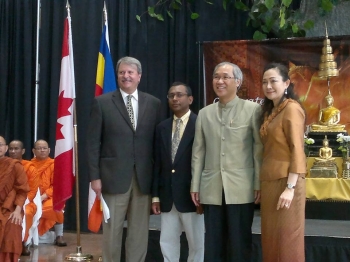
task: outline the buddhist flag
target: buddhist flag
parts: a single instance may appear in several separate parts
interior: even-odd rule
[[[54,209],[59,211],[63,209],[66,200],[72,196],[72,190],[75,177],[74,146],[74,129],[73,125],[75,96],[74,66],[73,59],[73,47],[72,42],[71,21],[69,12],[68,10],[68,15],[64,22],[64,28],[62,48],[62,54],[60,80],[58,102],[58,108],[56,128],[56,139],[54,164],[53,201]]]
[[[116,84],[114,66],[112,60],[111,53],[110,55],[109,39],[108,26],[108,22],[106,21],[104,26],[102,35],[100,43],[100,47],[98,57],[98,61],[96,77],[95,96],[99,96],[99,95],[113,91],[116,89]]]
[[[107,19],[106,19],[100,43],[100,48],[98,56],[98,61],[96,78],[95,95],[96,96],[110,92],[116,90],[117,87],[115,77],[114,68],[110,52],[109,44],[108,23]],[[103,212],[106,218],[106,212],[108,212],[106,205],[101,205],[101,200],[97,199],[95,192],[91,189],[91,182],[89,188],[88,213],[88,229],[95,233],[99,231],[102,222]],[[102,212],[102,206],[106,206],[105,207]]]

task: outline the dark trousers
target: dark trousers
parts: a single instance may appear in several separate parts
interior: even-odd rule
[[[223,195],[223,200],[222,205],[204,205],[205,233],[205,262],[247,262],[251,261],[252,239],[252,234],[251,230],[254,214],[254,203],[242,204],[232,204],[226,205],[224,194]]]

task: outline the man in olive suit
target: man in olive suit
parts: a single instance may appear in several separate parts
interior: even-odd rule
[[[238,89],[242,83],[243,77],[242,72],[238,66],[228,62],[224,62],[217,65],[213,74],[213,89],[219,98],[219,102],[205,107],[200,111],[197,118],[194,143],[192,154],[192,172],[191,193],[193,202],[198,205],[203,203],[205,219],[205,261],[230,261],[241,262],[250,261],[252,238],[251,228],[254,214],[254,202],[258,203],[260,199],[260,190],[259,173],[262,156],[262,146],[259,134],[260,126],[259,122],[261,111],[259,104],[249,101],[240,99],[236,94]]]

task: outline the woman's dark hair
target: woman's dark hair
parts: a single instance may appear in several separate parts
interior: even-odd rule
[[[284,82],[288,80],[290,80],[288,73],[288,69],[285,65],[278,63],[273,62],[266,65],[264,69],[263,73],[271,69],[276,69],[282,77],[282,79]],[[299,98],[295,92],[294,91],[294,84],[290,82],[290,83],[287,89],[287,94],[283,94],[285,95],[281,97],[280,103],[286,98],[290,98],[296,101],[301,105]],[[265,115],[270,115],[274,106],[273,101],[265,97],[264,102],[262,106],[262,123]]]

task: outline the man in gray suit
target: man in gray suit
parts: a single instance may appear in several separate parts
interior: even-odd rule
[[[140,62],[136,59],[131,57],[124,57],[119,60],[117,64],[118,85],[120,89],[94,98],[91,113],[87,141],[89,172],[92,188],[99,198],[103,192],[103,197],[109,208],[111,217],[107,223],[103,223],[103,245],[102,252],[104,262],[120,261],[121,253],[123,225],[125,217],[127,215],[128,225],[126,243],[126,262],[144,261],[147,253],[152,178],[153,168],[153,149],[155,128],[160,119],[160,100],[150,95],[137,90],[141,77],[142,71]]]
[[[212,104],[200,110],[197,120],[192,155],[192,170],[191,193],[192,199],[195,205],[203,204],[204,208],[206,234],[205,239],[205,261],[228,261],[243,262],[250,261],[252,238],[251,229],[254,213],[254,202],[258,203],[260,199],[260,188],[259,173],[261,164],[262,148],[259,133],[260,125],[259,121],[261,112],[260,106],[256,103],[241,99],[235,94],[242,83],[243,77],[242,72],[237,65],[227,62],[222,62],[215,67],[213,77],[213,88],[219,99],[218,103]]]

